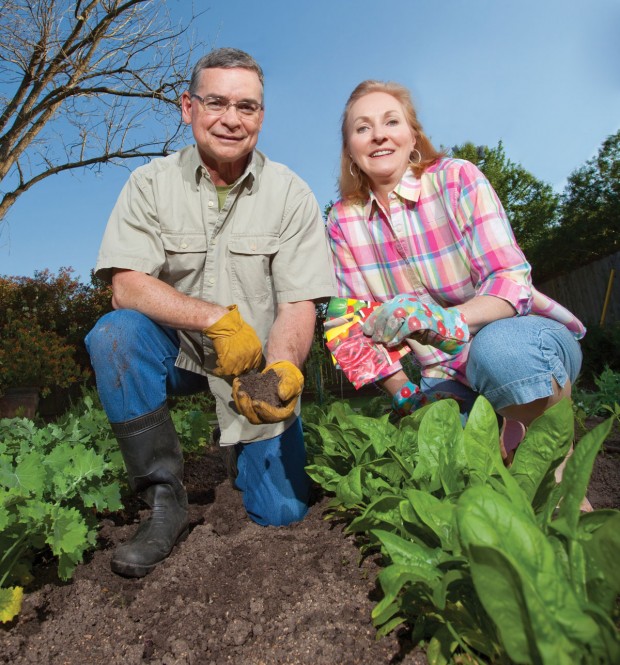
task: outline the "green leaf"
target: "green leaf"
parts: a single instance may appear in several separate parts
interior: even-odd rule
[[[81,556],[87,545],[87,535],[88,529],[80,512],[77,509],[58,506],[53,509],[52,515],[53,521],[51,530],[46,539],[51,548],[53,553],[58,556],[62,553],[70,554],[76,556]]]
[[[608,419],[586,434],[575,447],[572,455],[568,458],[560,485],[563,497],[560,503],[557,521],[552,524],[557,529],[562,529],[563,533],[567,533],[574,538],[577,534],[581,503],[585,496],[595,460],[598,453],[613,424],[612,419]]]
[[[401,484],[408,485],[414,480],[415,467],[413,463],[409,462],[407,459],[394,449],[388,447],[387,452],[396,463],[397,468],[391,467],[393,474],[391,478],[393,481],[394,486],[400,486]]]
[[[433,580],[437,579],[442,574],[437,570],[437,566],[447,558],[444,552],[440,549],[433,549],[425,546],[417,542],[403,538],[392,532],[374,528],[371,532],[379,541],[392,562],[396,564],[404,564],[418,566],[422,569],[426,569],[428,574],[428,578]]]
[[[68,498],[73,496],[80,491],[82,485],[91,479],[101,477],[105,471],[106,465],[104,458],[92,449],[88,449],[82,444],[74,444],[66,443],[61,445],[50,455],[46,461],[51,469],[55,470],[53,482],[59,497]]]
[[[601,570],[611,595],[615,596],[620,593],[620,567],[618,563],[618,557],[620,553],[620,511],[606,511],[609,515],[604,522],[584,544],[587,555]]]
[[[19,515],[20,522],[27,526],[28,530],[34,532],[45,529],[45,525],[52,517],[53,505],[44,500],[31,499],[25,503],[19,505],[17,511]]]
[[[67,580],[71,578],[78,563],[80,563],[82,559],[82,554],[62,552],[58,556],[58,574],[61,580]]]
[[[5,530],[8,526],[13,520],[12,516],[4,502],[0,501],[0,533]]]
[[[89,507],[94,506],[99,513],[104,510],[117,511],[123,509],[123,504],[121,500],[120,485],[117,481],[104,485],[94,485],[88,489],[82,490],[81,495],[84,506]]]
[[[374,528],[380,528],[393,530],[401,532],[403,528],[403,523],[399,507],[403,499],[400,495],[382,495],[375,500],[370,502],[361,515],[353,520],[346,529],[349,532],[360,532],[369,531]]]
[[[14,471],[14,486],[19,487],[21,492],[27,495],[31,493],[37,495],[42,495],[46,477],[46,470],[42,463],[43,459],[42,455],[35,451],[26,454],[22,460],[17,462]]]
[[[441,487],[440,472],[440,460],[443,449],[450,445],[457,433],[461,431],[460,422],[458,418],[458,408],[454,400],[441,400],[430,405],[425,416],[421,421],[418,436],[418,448],[419,456],[413,476],[415,480],[422,481],[428,491],[435,491]]]
[[[387,453],[390,457],[377,459],[365,467],[371,470],[372,474],[384,480],[387,485],[393,489],[402,485],[404,480],[403,467],[393,458],[392,452],[388,447]]]
[[[542,662],[551,665],[577,662],[582,644],[600,642],[600,635],[596,623],[584,611],[551,545],[533,517],[525,515],[506,498],[488,487],[472,487],[464,492],[457,505],[457,523],[463,546],[469,556],[475,588],[488,614],[497,625],[508,654],[517,662]],[[534,649],[540,654],[537,661],[535,656]]]
[[[325,490],[329,492],[334,492],[338,484],[343,477],[329,466],[321,466],[314,464],[312,464],[305,467],[307,474]]]
[[[510,469],[511,473],[531,503],[534,498],[539,487],[546,475],[551,473],[554,469],[566,455],[573,441],[574,429],[574,418],[570,400],[564,399],[548,409],[528,427],[526,436],[517,449]]]
[[[336,495],[343,505],[348,508],[356,506],[363,502],[364,496],[362,489],[361,476],[362,468],[358,466],[352,469],[347,475],[340,480],[336,488]]]
[[[439,452],[439,474],[442,486],[446,495],[458,493],[464,489],[466,480],[465,472],[466,462],[463,431],[457,403],[453,400],[443,400],[447,406],[452,407],[449,411],[446,409],[444,425],[450,432]]]
[[[471,545],[469,549],[471,572],[476,590],[487,612],[497,626],[504,646],[510,657],[517,663],[533,663],[542,662],[532,627],[524,590],[518,573],[504,554],[495,548]]]
[[[406,490],[405,495],[411,506],[420,519],[432,532],[439,541],[444,550],[451,552],[460,549],[455,531],[455,506],[446,500],[442,501],[427,492],[414,489]]]
[[[382,570],[377,577],[385,596],[373,609],[371,615],[377,625],[385,622],[393,613],[391,606],[403,587],[408,584],[415,584],[420,592],[427,598],[432,597],[432,589],[440,580],[440,572],[425,564],[391,564]]]
[[[477,484],[484,483],[487,477],[491,475],[498,466],[503,465],[499,447],[499,432],[496,414],[488,401],[483,397],[477,397],[464,429],[464,451],[467,467],[470,472],[470,484]]]
[[[52,474],[55,473],[64,474],[68,472],[73,476],[73,463],[76,451],[75,446],[67,441],[63,441],[55,446],[46,457],[45,461]]]
[[[377,454],[382,455],[385,445],[396,432],[396,427],[389,422],[388,415],[383,416],[380,418],[372,418],[356,414],[349,417],[348,421],[352,427],[364,435],[364,437],[373,442],[377,445]]]
[[[447,665],[452,662],[452,655],[458,646],[458,642],[455,640],[446,626],[442,626],[435,634],[429,642],[426,655],[429,665]]]
[[[433,592],[433,602],[436,608],[443,611],[446,609],[448,598],[448,591],[450,586],[457,582],[462,588],[466,585],[472,586],[469,571],[465,569],[466,560],[463,558],[454,558],[448,562],[450,563],[463,569],[451,569],[443,574],[440,584],[436,585]],[[474,597],[473,587],[471,590],[470,597]],[[442,571],[445,566],[446,562],[442,562]],[[459,607],[458,603],[453,606]],[[465,623],[462,620],[461,624]]]

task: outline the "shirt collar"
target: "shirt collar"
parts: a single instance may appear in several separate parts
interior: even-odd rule
[[[265,161],[265,157],[259,150],[254,150],[243,174],[233,183],[232,187],[237,187],[240,183],[244,183],[252,193],[258,185],[258,179],[263,167]],[[192,176],[197,189],[202,178],[206,174],[209,179],[208,171],[203,164],[196,145],[195,144],[190,152],[188,160],[186,164],[187,174]]]
[[[421,179],[415,176],[412,171],[408,168],[396,187],[391,192],[400,198],[415,203],[418,201],[421,189]],[[370,197],[365,209],[369,214],[373,205],[380,206],[374,192],[370,191]]]

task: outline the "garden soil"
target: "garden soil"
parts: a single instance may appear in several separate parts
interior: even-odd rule
[[[424,665],[427,661],[423,651],[410,645],[405,627],[378,641],[369,615],[380,594],[375,581],[379,566],[373,558],[362,559],[353,538],[344,535],[342,525],[323,519],[327,500],[318,493],[305,521],[285,528],[263,528],[247,519],[239,493],[230,486],[219,452],[210,448],[205,454],[187,460],[185,477],[190,503],[191,532],[186,540],[175,547],[171,556],[144,579],[124,579],[109,571],[113,547],[130,536],[143,513],[137,504],[128,506],[126,512],[103,519],[99,537],[99,547],[66,584],[55,579],[53,565],[41,568],[38,585],[25,596],[21,615],[10,624],[0,625],[0,663],[19,665],[215,665],[230,663],[241,665],[378,665],[389,664]],[[620,446],[616,432],[597,459],[588,495],[594,507],[620,507]]]

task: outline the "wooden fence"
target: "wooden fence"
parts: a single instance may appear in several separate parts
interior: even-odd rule
[[[564,276],[553,279],[535,286],[541,291],[563,305],[572,312],[587,325],[600,323],[607,294],[608,298],[604,324],[620,323],[620,251],[609,256],[584,266]]]

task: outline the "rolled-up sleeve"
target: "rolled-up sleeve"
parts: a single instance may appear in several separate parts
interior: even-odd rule
[[[519,315],[526,315],[530,312],[532,298],[531,267],[517,243],[503,207],[489,181],[475,165],[463,161],[459,173],[459,182],[457,187],[450,188],[450,194],[454,197],[453,206],[466,243],[471,262],[471,272],[475,287],[476,295],[488,295],[498,297],[510,303]]]

